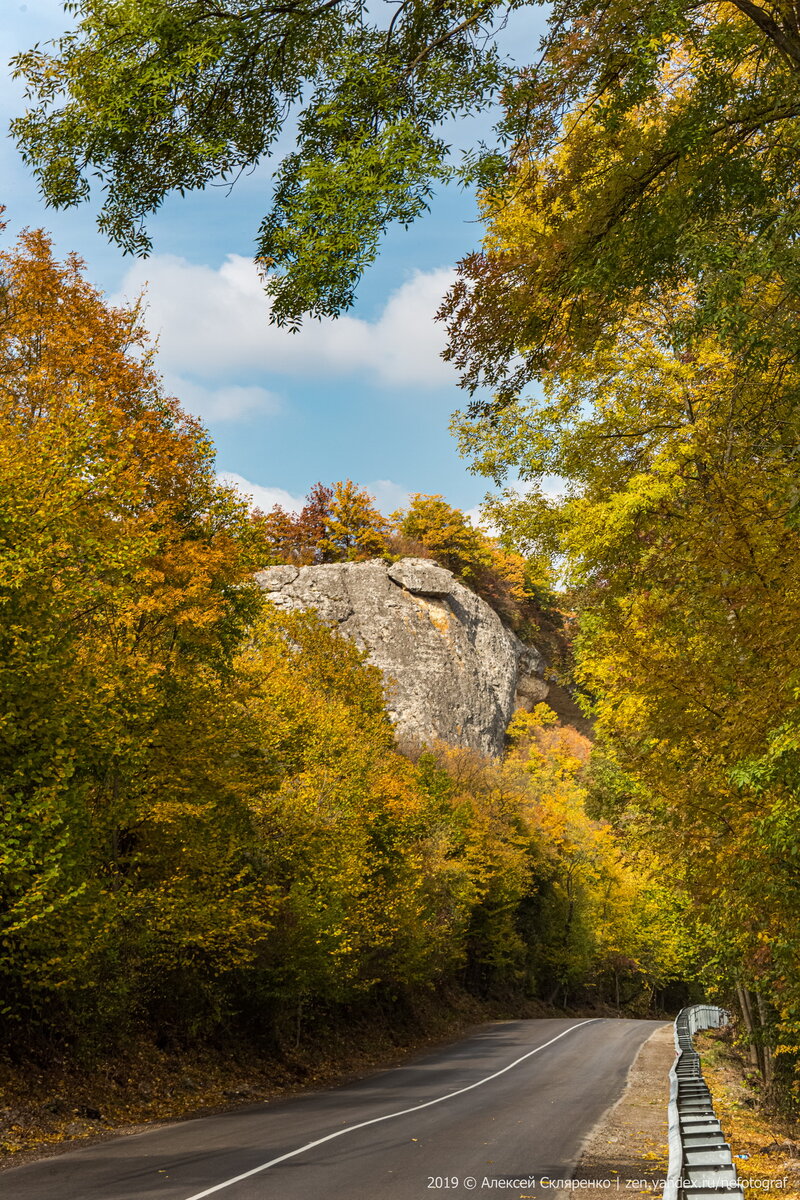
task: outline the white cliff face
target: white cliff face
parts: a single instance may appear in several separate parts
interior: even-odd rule
[[[304,567],[280,566],[261,571],[255,578],[278,608],[312,608],[354,641],[383,672],[389,713],[396,726],[400,746],[410,748],[440,740],[495,756],[501,754],[506,725],[517,707],[530,708],[546,696],[549,685],[543,680],[544,662],[539,652],[521,643],[491,608],[448,571],[427,560],[407,558],[390,565],[381,560],[347,564],[326,564]]]

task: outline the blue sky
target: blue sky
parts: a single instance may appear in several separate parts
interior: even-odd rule
[[[267,303],[250,261],[259,220],[269,205],[269,164],[240,181],[230,194],[223,187],[169,200],[149,224],[155,248],[147,261],[128,258],[96,232],[92,204],[61,213],[45,207],[8,137],[0,152],[8,239],[24,226],[42,226],[52,232],[58,255],[75,249],[86,261],[89,279],[117,301],[147,291],[147,324],[159,340],[159,364],[170,391],[205,422],[216,444],[218,470],[265,506],[277,501],[294,506],[314,482],[350,478],[370,487],[385,512],[400,506],[410,492],[442,492],[456,506],[473,510],[486,492],[486,481],[469,473],[448,431],[449,415],[465,401],[452,370],[439,357],[445,334],[432,318],[458,259],[480,242],[473,197],[452,187],[436,197],[430,214],[409,230],[390,233],[379,259],[363,281],[356,307],[336,322],[308,322],[297,336],[269,327]],[[15,53],[61,33],[72,22],[56,0],[7,0],[0,18],[0,53],[5,63]],[[545,21],[541,7],[520,12],[504,40],[523,61],[532,59]],[[21,90],[5,73],[0,88],[3,126],[23,109]],[[452,129],[452,140],[469,142],[469,130]]]

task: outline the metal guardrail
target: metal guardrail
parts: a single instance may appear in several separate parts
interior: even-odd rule
[[[696,1005],[682,1010],[675,1021],[676,1060],[670,1072],[670,1096],[668,1114],[669,1136],[669,1165],[663,1196],[665,1200],[721,1200],[725,1197],[743,1200],[743,1190],[738,1180],[731,1152],[714,1112],[710,1093],[702,1077],[700,1059],[691,1039],[696,1031],[727,1025],[730,1014],[716,1006]]]

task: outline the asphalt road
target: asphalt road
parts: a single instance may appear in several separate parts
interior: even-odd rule
[[[661,1023],[648,1021],[543,1019],[492,1024],[463,1041],[344,1087],[193,1120],[103,1142],[0,1174],[1,1200],[201,1200],[210,1195],[220,1200],[427,1200],[438,1197],[530,1197],[557,1200],[558,1190],[524,1182],[532,1178],[569,1179],[584,1139],[605,1110],[622,1094],[628,1070],[639,1048]]]

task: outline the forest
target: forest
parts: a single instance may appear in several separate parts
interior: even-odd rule
[[[304,1011],[411,1002],[416,991],[446,984],[486,996],[538,996],[561,1004],[589,999],[648,1011],[655,993],[680,977],[686,955],[677,895],[628,856],[611,829],[585,815],[590,743],[573,729],[561,728],[547,706],[514,719],[504,763],[441,745],[410,762],[395,749],[378,673],[346,639],[313,616],[272,610],[251,579],[255,569],[274,562],[348,561],[418,552],[435,558],[488,597],[521,632],[534,627],[546,588],[527,561],[479,531],[441,498],[419,496],[390,522],[351,481],[314,487],[301,514],[251,512],[239,496],[216,483],[207,435],[163,392],[151,365],[137,312],[109,308],[75,262],[57,263],[43,234],[30,234],[4,257],[2,467],[3,509],[3,997],[9,1034],[113,1041],[148,1029],[179,1042],[232,1028],[278,1044]]]
[[[800,28],[793,4],[554,0],[539,57],[521,70],[502,59],[493,36],[515,4],[399,2],[382,25],[362,5],[80,0],[76,30],[15,60],[31,103],[13,131],[50,204],[70,207],[101,191],[100,228],[129,252],[148,252],[146,221],[169,193],[232,177],[269,154],[291,112],[298,111],[295,147],[276,169],[274,200],[258,231],[256,257],[279,324],[345,311],[388,226],[420,218],[434,186],[457,178],[481,197],[483,244],[464,260],[440,313],[467,398],[452,430],[473,470],[491,482],[484,533],[438,495],[419,495],[389,517],[350,479],[313,487],[301,512],[254,513],[216,479],[209,435],[162,389],[140,310],[109,307],[76,259],[58,262],[44,233],[29,233],[2,255],[0,346],[1,848],[0,975],[6,1043],[109,1047],[155,1033],[175,1046],[231,1034],[280,1046],[358,1011],[393,1011],[447,988],[496,1001],[634,1013],[664,1011],[702,993],[735,1009],[770,1102],[795,1113],[800,1105],[800,499],[797,473],[800,424]],[[271,611],[251,579],[265,564],[351,561],[410,554],[434,558],[486,599],[519,634],[542,647],[593,720],[593,745],[542,705],[513,719],[503,762],[440,745],[411,760],[395,749],[377,673],[351,645],[312,616]],[[441,123],[498,104],[496,138],[454,161]]]

